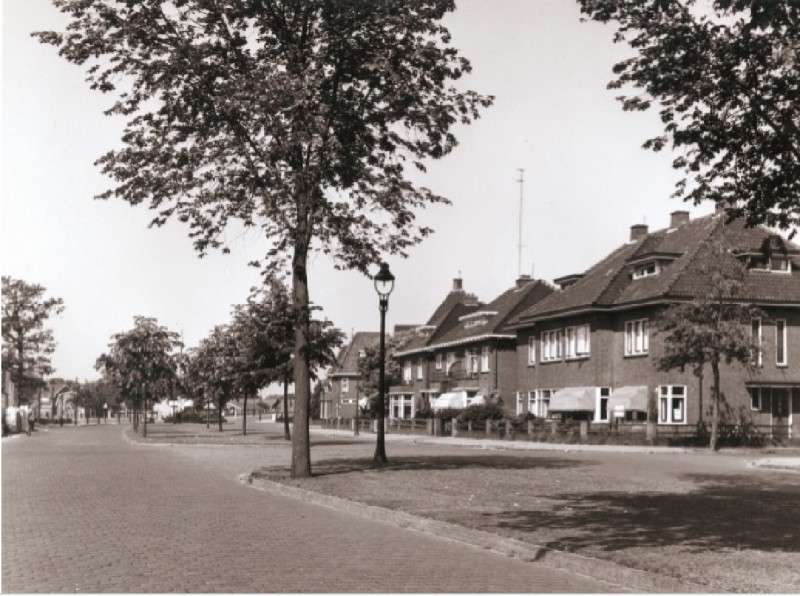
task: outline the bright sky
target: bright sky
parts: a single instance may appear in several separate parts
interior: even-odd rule
[[[626,47],[612,44],[612,29],[596,23],[581,23],[577,3],[567,0],[462,0],[448,20],[454,43],[472,62],[475,72],[465,81],[468,87],[497,97],[495,103],[476,124],[459,131],[460,147],[415,180],[452,200],[453,206],[432,208],[419,217],[437,233],[412,250],[409,259],[388,259],[396,279],[386,323],[424,323],[461,273],[465,288],[487,302],[512,285],[518,276],[519,168],[525,168],[522,271],[547,280],[584,270],[615,247],[627,241],[631,224],[647,223],[652,230],[668,226],[670,211],[688,208],[694,217],[712,212],[712,205],[694,207],[670,198],[676,178],[668,151],[657,155],[640,148],[645,139],[661,131],[657,113],[624,113],[607,86],[613,64],[626,54]],[[232,253],[197,259],[185,228],[179,222],[149,230],[150,211],[121,202],[100,202],[91,198],[111,186],[92,162],[118,143],[121,124],[101,114],[111,100],[87,89],[82,71],[30,37],[31,31],[63,28],[65,21],[47,0],[2,0],[2,182],[1,241],[2,273],[42,285],[65,301],[66,311],[51,322],[59,346],[52,359],[58,377],[95,379],[94,359],[106,349],[111,334],[131,328],[134,315],[147,315],[183,334],[187,346],[195,345],[214,325],[228,322],[232,304],[244,302],[251,286],[259,282],[258,272],[245,263],[264,254],[258,232],[231,233]],[[371,281],[358,273],[337,271],[322,255],[314,257],[309,277],[312,301],[323,306],[325,315],[345,332],[379,329],[378,301]]]

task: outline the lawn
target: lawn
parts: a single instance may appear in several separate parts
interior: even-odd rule
[[[358,502],[407,512],[557,549],[611,561],[706,586],[709,591],[758,592],[796,592],[800,583],[800,474],[757,470],[747,465],[753,454],[611,454],[556,452],[527,452],[414,445],[389,445],[391,466],[374,470],[364,448],[343,457],[317,456],[312,479],[290,479],[285,468],[265,468],[256,473],[267,479]]]

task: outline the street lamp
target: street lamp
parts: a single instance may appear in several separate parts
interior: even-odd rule
[[[107,402],[103,404],[104,418],[104,423],[107,424],[108,414],[108,406]]]
[[[380,466],[387,464],[388,460],[385,450],[385,386],[385,317],[388,306],[388,299],[393,289],[395,278],[391,273],[386,262],[382,262],[379,271],[373,278],[374,286],[379,297],[380,321],[379,366],[379,396],[377,412],[378,416],[376,449],[374,454],[373,463]]]

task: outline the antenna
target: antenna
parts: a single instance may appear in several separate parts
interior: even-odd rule
[[[518,245],[518,277],[521,276],[522,268],[521,270],[522,248],[522,221],[523,199],[524,173],[524,169],[518,167],[519,177],[518,181],[520,186],[519,222],[518,223],[519,228]]]

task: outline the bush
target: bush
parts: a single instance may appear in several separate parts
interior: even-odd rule
[[[185,411],[177,413],[176,418],[178,423],[199,423],[206,424],[206,410],[197,411],[189,410],[185,410]],[[211,423],[218,423],[218,416],[216,411],[210,412]],[[171,423],[174,422],[173,416],[169,415],[163,418],[165,423]],[[223,416],[222,420],[223,424],[227,422],[226,418]]]
[[[456,416],[460,422],[483,422],[488,419],[495,420],[499,420],[504,418],[504,412],[503,407],[497,404],[489,403],[487,404],[470,406],[463,410],[456,410],[457,414]]]
[[[458,419],[460,414],[463,412],[459,409],[449,408],[445,408],[438,410],[434,413],[434,418],[439,418],[444,421],[455,419]]]

